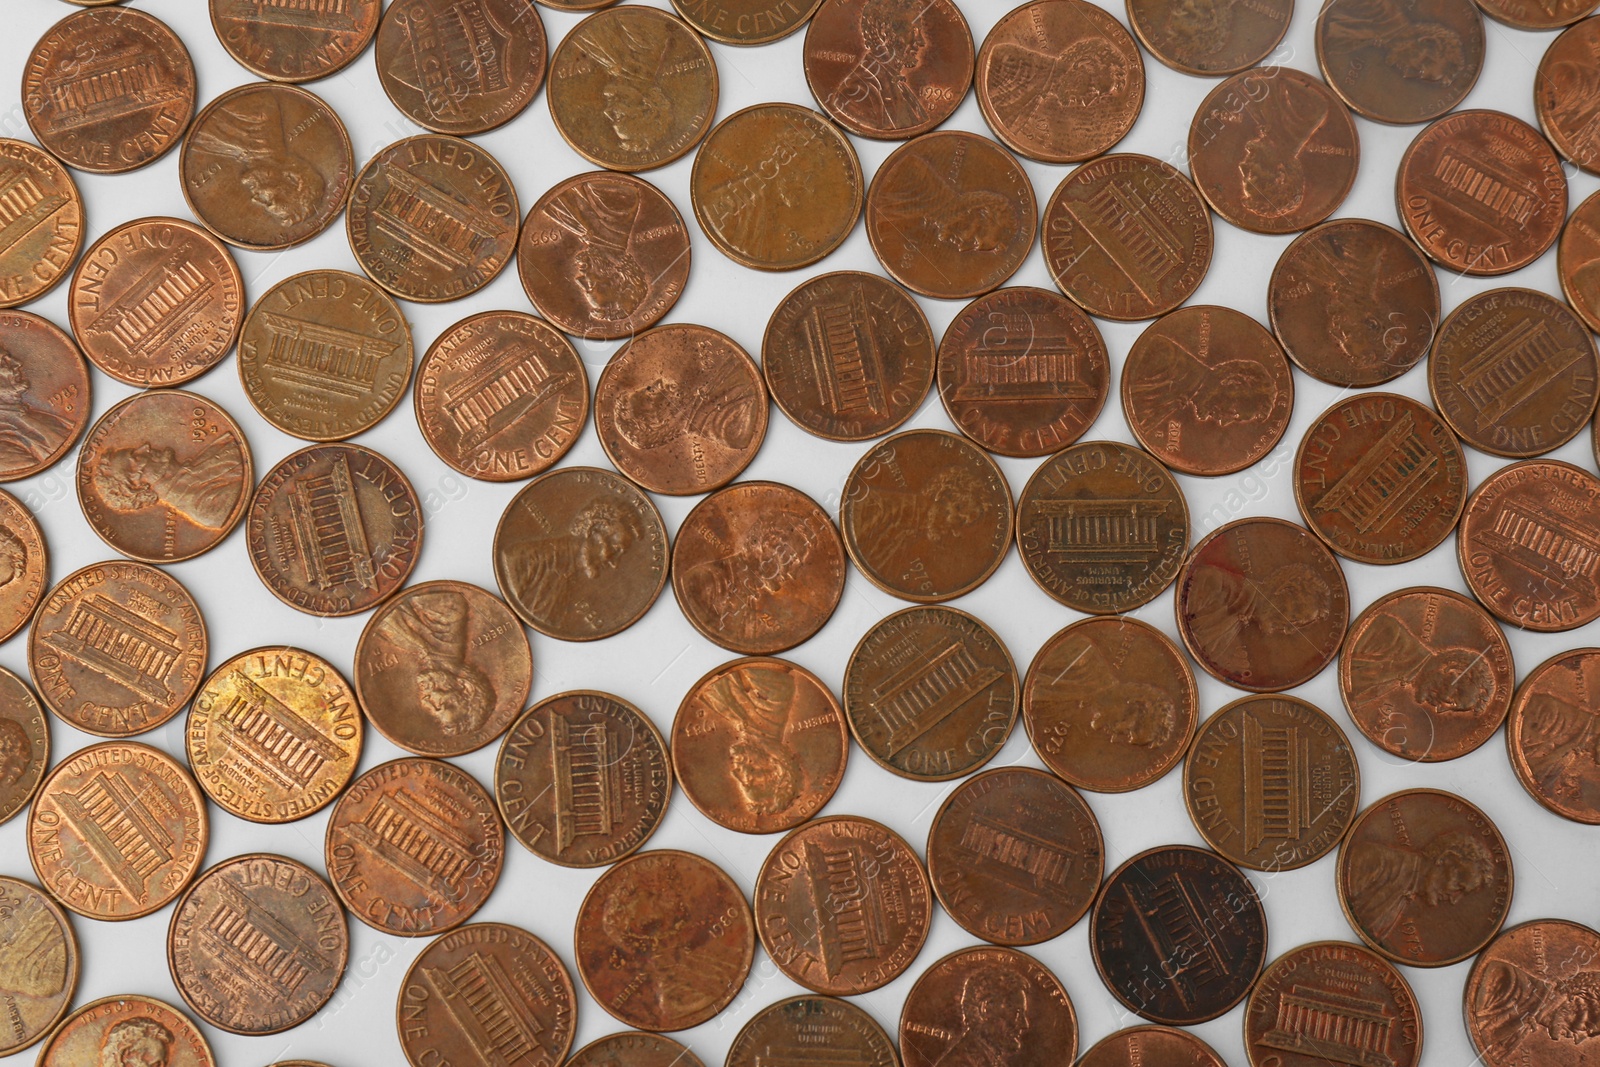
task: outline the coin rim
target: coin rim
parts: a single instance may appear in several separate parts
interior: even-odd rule
[[[191,1035],[205,1056],[199,1067],[218,1067],[215,1054],[199,1025],[182,1010],[160,998],[140,993],[128,993],[103,997],[81,1005],[65,1014],[44,1038],[35,1062],[37,1067],[52,1067],[47,1060],[50,1049],[72,1021],[93,1010],[109,1004],[137,1003],[154,1004],[159,1008],[175,1015],[189,1025]],[[77,4],[82,0],[68,0]]]
[[[1328,0],[1317,17],[1312,32],[1317,65],[1323,81],[1347,108],[1356,114],[1378,123],[1394,127],[1414,125],[1430,122],[1451,112],[1465,100],[1479,80],[1486,60],[1485,48],[1487,35],[1483,23],[1482,10],[1474,0],[1463,0],[1467,10],[1478,17],[1471,22],[1477,28],[1477,47],[1480,53],[1478,61],[1465,87],[1453,95],[1444,106],[1436,106],[1433,111],[1416,118],[1395,118],[1378,113],[1378,109],[1359,102],[1336,79],[1325,55],[1324,40],[1325,34],[1324,27],[1329,13],[1334,5],[1333,0]]]
[[[25,1037],[19,1045],[0,1045],[0,1056],[11,1056],[22,1052],[54,1036],[54,1032],[69,1014],[76,1014],[71,1011],[81,974],[81,948],[67,912],[47,890],[25,878],[0,874],[0,888],[6,883],[21,886],[48,909],[64,934],[67,951],[68,974],[64,983],[60,1006],[53,1018],[30,1037]],[[38,1062],[43,1067],[43,1049]]]
[[[1529,796],[1554,815],[1581,825],[1600,825],[1600,809],[1586,815],[1557,807],[1553,800],[1536,788],[1532,778],[1532,770],[1524,753],[1520,751],[1513,737],[1513,714],[1522,709],[1524,696],[1532,682],[1549,668],[1553,669],[1563,660],[1580,657],[1600,657],[1600,647],[1575,647],[1555,653],[1533,667],[1516,687],[1505,720],[1504,737],[1508,760],[1517,779]]]
[[[1127,19],[1132,32],[1150,55],[1168,68],[1187,75],[1211,78],[1225,78],[1247,71],[1259,65],[1275,51],[1287,33],[1293,16],[1293,0],[1283,18],[1283,28],[1269,45],[1242,65],[1216,69],[1208,69],[1182,64],[1170,55],[1165,53],[1152,41],[1148,26],[1141,28],[1134,8],[1135,0],[1125,0]],[[1217,1056],[1218,1063],[1223,1062]]]
[[[0,625],[0,644],[8,641],[30,625],[53,586],[49,580],[52,558],[48,543],[33,511],[8,491],[0,488],[0,518],[4,517],[8,509],[13,510],[29,524],[40,549],[40,587],[31,604],[9,630]],[[5,823],[6,817],[0,816],[0,823]],[[29,689],[33,691],[30,672]],[[45,707],[41,699],[41,707]]]
[[[741,38],[724,33],[709,25],[703,25],[689,16],[686,0],[672,0],[672,5],[677,15],[701,36],[726,45],[745,47],[767,44],[780,40],[798,31],[812,16],[823,0],[798,0],[807,7],[791,26],[775,34],[759,35]],[[553,0],[541,0],[554,6]]]

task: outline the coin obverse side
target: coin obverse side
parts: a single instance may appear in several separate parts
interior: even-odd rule
[[[39,789],[48,767],[51,747],[49,724],[43,708],[26,682],[10,671],[0,668],[0,826],[30,806]]]
[[[75,444],[87,425],[92,409],[91,381],[87,364],[71,336],[50,321],[24,310],[0,310],[0,392],[11,398],[0,412],[0,482],[10,482],[36,474],[57,463]]]
[[[1270,0],[1247,8],[1225,0],[1126,0],[1127,17],[1135,34],[1157,60],[1180,73],[1204,76],[1226,76],[1251,68],[1271,54],[1287,32],[1294,8],[1293,0]]]
[[[1478,6],[1470,0],[1389,0],[1380,7],[1365,7],[1361,0],[1337,0],[1324,6],[1316,22],[1315,43],[1318,64],[1330,87],[1357,113],[1380,122],[1396,124],[1422,123],[1439,117],[1457,106],[1474,87],[1484,63],[1485,32]]]
[[[1390,962],[1363,946],[1339,941],[1322,941],[1302,945],[1278,957],[1264,971],[1246,1002],[1244,1024],[1246,1050],[1251,1067],[1309,1067],[1328,1062],[1327,1055],[1382,1055],[1396,1067],[1415,1067],[1420,1061],[1424,1031],[1421,1009],[1407,980]],[[1349,1012],[1358,1003],[1361,1014],[1353,1019]]]
[[[12,203],[10,220],[0,230],[0,308],[8,308],[34,301],[55,287],[73,266],[84,239],[84,201],[69,171],[53,156],[27,141],[0,137],[0,162],[13,172],[3,186],[17,198]]]
[[[727,1056],[726,1067],[763,1067],[780,1056],[784,1062],[811,1062],[819,1050],[835,1051],[854,1067],[899,1067],[900,1061],[890,1035],[876,1022],[872,1015],[854,1003],[829,996],[800,995],[776,1003],[758,1011],[735,1037]]]
[[[5,967],[0,972],[0,993],[9,1003],[7,1034],[0,1041],[0,1055],[9,1056],[22,1051],[44,1038],[67,1012],[78,985],[81,956],[69,916],[43,891],[27,881],[0,876],[0,943],[7,945]]]
[[[1564,227],[1558,247],[1557,265],[1561,291],[1571,306],[1592,330],[1600,329],[1600,219],[1600,194],[1592,194],[1573,210]]]
[[[0,490],[0,643],[14,636],[32,619],[48,588],[50,556],[43,534],[31,510],[10,493]]]
[[[125,1056],[170,1067],[216,1067],[216,1060],[202,1032],[189,1017],[161,1000],[135,993],[99,999],[80,1007],[56,1027],[38,1053],[37,1067],[79,1067]]]
[[[849,131],[863,137],[894,140],[910,138],[943,124],[963,102],[974,74],[974,45],[969,27],[957,4],[948,0],[826,0],[809,21],[804,42],[803,69],[811,92],[828,115]]]
[[[1560,1067],[1579,1067],[1586,1059],[1585,1043],[1592,1037],[1593,1022],[1582,1013],[1600,976],[1600,933],[1578,923],[1557,919],[1538,919],[1502,930],[1477,956],[1465,980],[1462,1000],[1467,1032],[1485,1067],[1511,1067],[1515,1064],[1528,1063]]]
[[[1526,791],[1547,809],[1567,819],[1586,824],[1600,824],[1600,765],[1576,755],[1584,735],[1577,729],[1588,724],[1596,711],[1595,685],[1600,682],[1600,648],[1582,648],[1559,653],[1531,670],[1518,689],[1507,720],[1506,745],[1512,767]]]
[[[955,951],[927,967],[906,996],[899,1022],[900,1047],[905,1067],[936,1067],[941,1064],[962,1063],[1003,1050],[1004,1062],[1019,1067],[1036,1067],[1071,1062],[1077,1051],[1078,1029],[1073,1003],[1058,978],[1038,960],[1013,948],[982,946]]]

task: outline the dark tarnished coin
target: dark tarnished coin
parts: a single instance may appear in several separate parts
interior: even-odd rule
[[[0,482],[9,482],[41,472],[61,459],[74,446],[88,422],[91,411],[91,386],[88,367],[72,338],[48,320],[24,310],[0,310]]]
[[[375,52],[379,81],[387,97],[401,113],[424,128],[444,134],[465,135],[485,132],[511,121],[529,105],[545,79],[547,59],[546,33],[536,7],[530,0],[392,0],[377,30]]]
[[[778,1002],[757,1012],[735,1037],[726,1060],[726,1067],[773,1067],[777,1065],[829,1063],[859,1067],[899,1067],[900,1061],[891,1038],[869,1013],[854,1003],[832,997],[802,995]]]
[[[782,659],[750,657],[723,664],[705,675],[690,688],[679,707],[672,726],[671,755],[678,782],[695,807],[719,825],[745,833],[769,833],[789,830],[810,818],[827,804],[842,781],[849,753],[849,727],[839,703],[827,686],[808,670]]]
[[[1318,63],[1331,88],[1357,113],[1383,123],[1406,124],[1430,121],[1448,112],[1464,99],[1476,82],[1484,62],[1485,34],[1481,15],[1472,0],[1337,0],[1323,7],[1316,24],[1315,43]]]
[[[825,0],[808,24],[804,45],[804,72],[811,91],[826,112],[849,131],[868,138],[905,139],[929,131],[949,118],[964,99],[974,74],[974,45],[968,24],[953,0]]]
[[[1205,76],[1234,75],[1261,62],[1275,49],[1287,31],[1293,12],[1293,0],[1266,0],[1246,6],[1227,0],[1127,0],[1127,12],[1131,28],[1152,55],[1165,65],[1186,74]]]
[[[23,679],[0,667],[0,825],[5,823],[27,807],[32,801],[48,768],[51,747],[49,725],[44,711],[32,690]],[[0,966],[0,974],[4,974],[7,968]],[[843,729],[842,712],[839,725]]]
[[[1142,1067],[1146,1064],[1159,1064],[1165,1067],[1226,1067],[1225,1061],[1206,1043],[1188,1031],[1172,1027],[1145,1025],[1120,1030],[1108,1036],[1089,1049],[1078,1062],[1078,1067]],[[1215,6],[1228,15],[1237,10],[1242,16],[1248,9],[1230,4],[1203,4],[1201,10],[1210,10]]]
[[[1555,29],[1583,18],[1595,10],[1595,0],[1478,0],[1478,6],[1491,18],[1518,29],[1538,31]]]
[[[90,1064],[120,1065],[141,1064],[164,1067],[216,1067],[216,1061],[200,1029],[189,1018],[160,1000],[144,995],[128,994],[97,1000],[79,1008],[56,1028],[38,1054],[38,1067],[83,1067]]]
[[[33,616],[47,589],[49,570],[49,553],[40,528],[31,510],[10,494],[0,490],[0,642],[8,640],[19,632]]]
[[[263,78],[284,82],[304,82],[326,77],[346,67],[364,51],[378,27],[382,0],[334,0],[330,3],[310,3],[293,0],[209,0],[211,24],[221,45],[241,66]]]
[[[66,1013],[77,987],[80,970],[80,952],[69,918],[48,895],[30,883],[0,875],[0,994],[8,1005],[6,1032],[0,1039],[0,1055],[11,1056],[41,1040]]]
[[[1589,19],[1578,23],[1561,34],[1544,52],[1535,79],[1535,107],[1540,128],[1558,151],[1582,169],[1592,173],[1600,173],[1600,131],[1596,131],[1596,121],[1600,116],[1600,105],[1596,102],[1593,58],[1600,49],[1600,22]]]
[[[1077,1054],[1078,1026],[1071,1000],[1057,977],[1037,959],[1014,949],[982,946],[957,951],[932,964],[917,980],[907,995],[900,1015],[899,1040],[905,1067],[952,1067],[956,1065],[1004,1063],[1013,1067],[1043,1067],[1071,1062]]]
[[[1572,307],[1592,330],[1600,329],[1600,195],[1590,195],[1574,210],[1566,223],[1559,242],[1557,263],[1561,290]]]
[[[1506,740],[1511,765],[1524,787],[1539,803],[1556,814],[1581,823],[1600,824],[1600,761],[1596,757],[1600,732],[1600,690],[1600,649],[1588,648],[1561,652],[1533,669],[1519,687],[1507,721]]]
[[[673,0],[674,9],[698,32],[723,44],[747,46],[771,43],[794,32],[812,16],[822,0],[720,0]],[[542,0],[562,7],[587,0]],[[588,0],[586,6],[600,6]]]
[[[0,137],[0,212],[0,307],[13,307],[39,298],[59,283],[76,259],[84,237],[84,201],[70,174],[56,159],[28,142]]]
[[[1468,1035],[1485,1067],[1511,1067],[1518,1064],[1536,1064],[1542,1067],[1578,1067],[1589,1058],[1586,1044],[1600,1027],[1592,1015],[1596,984],[1600,982],[1600,933],[1586,926],[1560,919],[1542,919],[1521,924],[1503,931],[1478,955],[1464,983],[1463,1006]]]
[[[1420,1062],[1423,1034],[1421,1009],[1406,979],[1386,960],[1362,946],[1340,941],[1324,941],[1302,945],[1277,958],[1265,969],[1245,1004],[1244,1040],[1251,1067],[1307,1067],[1329,1063],[1383,1064],[1387,1067],[1413,1067]]]
[[[612,1034],[598,1039],[578,1049],[567,1062],[566,1067],[705,1067],[702,1061],[689,1049],[673,1039],[657,1034],[629,1031]]]

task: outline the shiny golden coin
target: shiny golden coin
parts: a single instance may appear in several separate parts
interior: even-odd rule
[[[0,226],[0,308],[22,305],[45,294],[61,280],[72,265],[83,242],[84,228],[83,200],[69,172],[56,159],[28,142],[0,137],[0,164],[11,172],[4,186],[13,198],[6,214],[9,220]]]

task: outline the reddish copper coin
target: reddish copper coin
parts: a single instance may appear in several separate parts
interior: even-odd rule
[[[853,1067],[899,1067],[901,1061],[890,1036],[867,1011],[853,1003],[831,997],[801,995],[770,1005],[755,1014],[734,1039],[726,1060],[726,1067],[766,1067],[777,1064],[816,1063],[821,1057]]]
[[[41,530],[32,512],[12,495],[0,489],[0,641],[9,640],[29,622],[45,593],[49,574],[49,552]]]
[[[1511,765],[1524,787],[1541,805],[1558,815],[1585,824],[1600,824],[1600,762],[1596,758],[1597,685],[1600,681],[1600,649],[1586,648],[1561,652],[1533,669],[1519,687],[1507,721],[1506,740]]]
[[[1571,214],[1565,225],[1558,248],[1557,266],[1562,291],[1570,305],[1592,330],[1600,329],[1600,195],[1589,195]]]
[[[1518,29],[1538,31],[1555,29],[1574,22],[1592,13],[1597,5],[1593,0],[1478,0],[1478,6],[1491,18]]]
[[[804,45],[804,71],[811,91],[826,112],[849,131],[868,138],[905,139],[929,131],[950,117],[965,97],[974,73],[974,46],[970,30],[958,6],[950,0],[825,0],[808,23]]]
[[[88,423],[91,410],[91,387],[88,367],[71,337],[50,321],[24,310],[0,310],[0,483],[36,475],[61,459],[74,445]]]
[[[702,1061],[687,1047],[672,1039],[661,1035],[631,1031],[627,1031],[602,1037],[580,1048],[567,1062],[567,1067],[705,1067]]]
[[[36,696],[25,680],[0,667],[0,826],[26,808],[35,798],[49,763],[51,746],[48,720]]]
[[[28,142],[0,137],[0,198],[7,206],[0,214],[0,308],[25,304],[49,292],[64,277],[76,258],[83,241],[84,216],[82,196],[69,173],[55,158]]]
[[[1484,62],[1485,34],[1481,15],[1472,0],[1336,0],[1323,8],[1316,24],[1315,44],[1319,66],[1330,87],[1357,113],[1380,122],[1402,124],[1430,121],[1450,111],[1465,98],[1476,82]]]
[[[1330,1062],[1381,1061],[1393,1067],[1413,1067],[1420,1062],[1423,1034],[1421,1009],[1406,979],[1386,960],[1362,946],[1338,941],[1323,941],[1300,946],[1274,960],[1261,975],[1246,1004],[1244,1023],[1246,1049],[1251,1067],[1303,1067]]]
[[[79,1067],[86,1064],[135,1062],[168,1067],[216,1067],[216,1062],[202,1032],[188,1017],[156,998],[133,994],[104,998],[82,1006],[56,1028],[38,1054],[38,1067]]]
[[[381,86],[393,105],[416,124],[442,134],[467,135],[494,129],[519,115],[537,94],[546,73],[546,34],[535,4],[527,0],[398,0],[390,4],[376,32],[375,58]]]
[[[7,1032],[0,1046],[0,1054],[10,1056],[31,1046],[47,1035],[66,1013],[77,988],[80,971],[80,952],[68,915],[44,892],[29,882],[0,876],[0,941],[4,942],[4,977],[0,979],[0,992],[10,1004]]]
[[[211,24],[221,45],[241,66],[263,78],[284,82],[305,82],[325,77],[345,68],[363,52],[377,30],[382,0],[347,0],[320,6],[277,0],[209,0]]]
[[[1587,1059],[1587,1044],[1598,1028],[1590,1013],[1596,983],[1600,981],[1600,933],[1586,926],[1559,919],[1541,919],[1521,924],[1503,931],[1477,956],[1467,977],[1463,994],[1463,1007],[1468,1035],[1486,1067],[1511,1067],[1515,1064],[1537,1064],[1549,1067],[1577,1067]]]
[[[1038,960],[1012,948],[974,947],[947,955],[925,970],[908,993],[900,1015],[899,1038],[905,1067],[986,1063],[1000,1062],[1016,1067],[1036,1067],[1071,1062],[1076,1056],[1079,1029],[1071,1000],[1058,978]]]
[[[1249,7],[1224,0],[1127,0],[1128,19],[1134,32],[1153,56],[1165,65],[1188,75],[1211,76],[1236,74],[1261,62],[1275,49],[1287,31],[1293,12],[1293,0],[1265,0]]]
[[[1174,1067],[1226,1067],[1225,1062],[1209,1045],[1188,1031],[1172,1027],[1145,1025],[1120,1030],[1108,1036],[1089,1049],[1078,1062],[1079,1067],[1140,1067],[1148,1063],[1170,1064]],[[1242,10],[1225,4],[1220,10]]]
[[[775,6],[767,0],[673,0],[673,7],[696,31],[713,40],[730,45],[747,46],[771,43],[793,33],[811,17],[822,0],[781,0]],[[587,6],[604,6],[594,0],[542,0],[560,7],[578,3]]]

